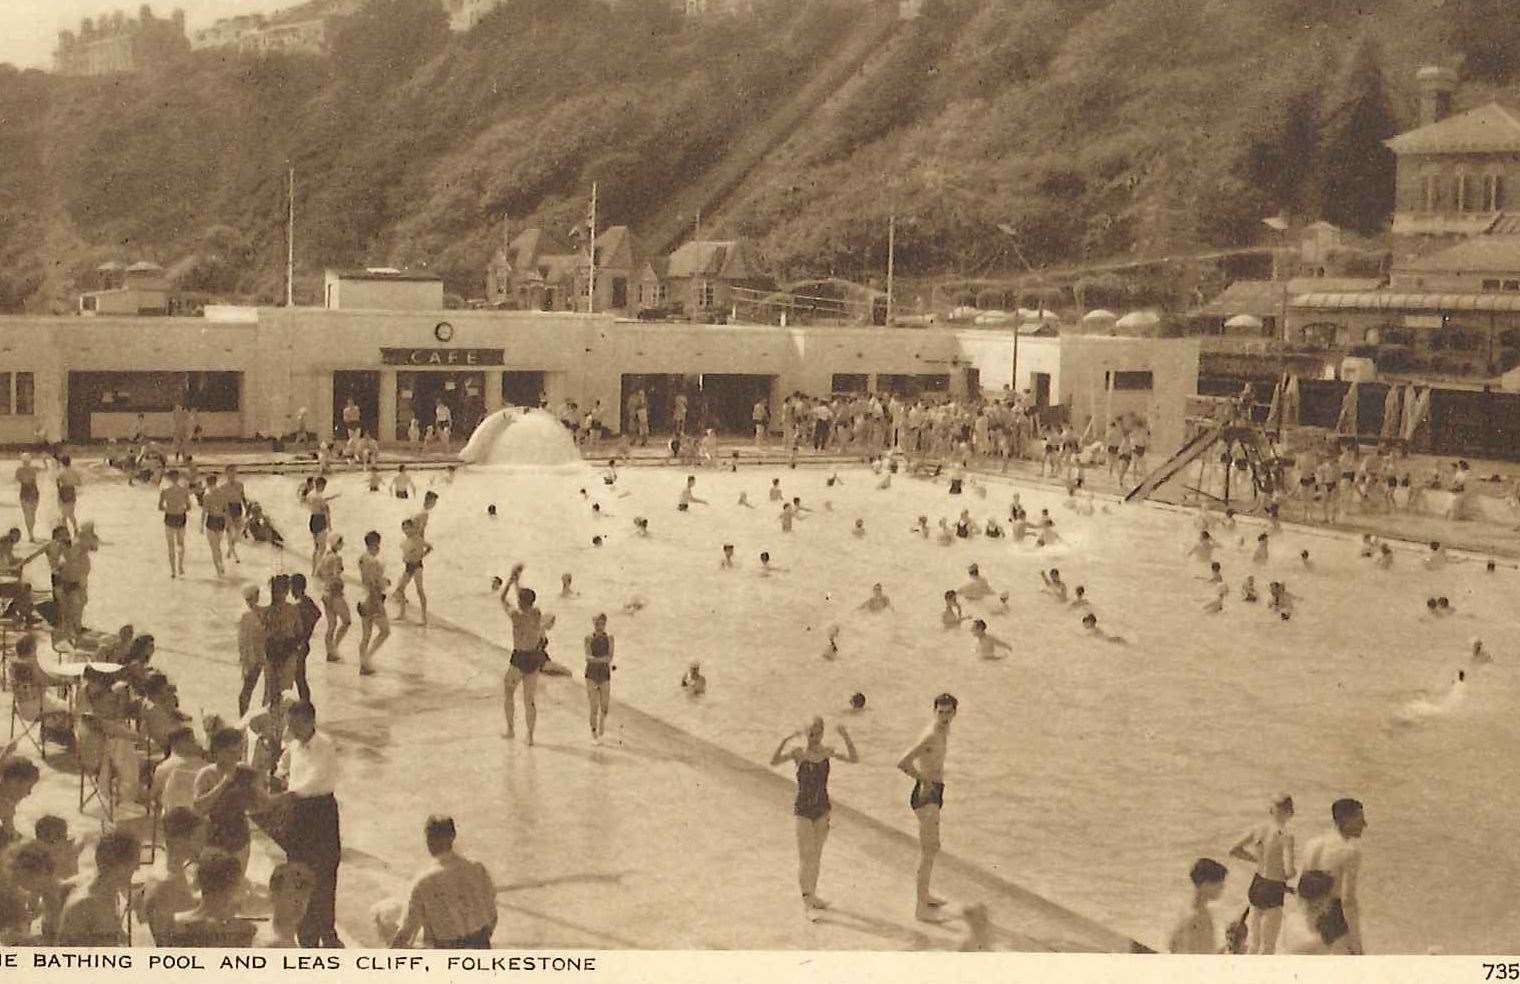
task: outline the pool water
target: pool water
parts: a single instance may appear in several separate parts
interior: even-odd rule
[[[932,697],[947,690],[960,698],[947,765],[944,848],[1137,939],[1158,946],[1188,895],[1187,870],[1198,855],[1220,858],[1279,790],[1295,795],[1299,844],[1329,828],[1329,802],[1347,794],[1367,804],[1362,911],[1371,952],[1484,952],[1515,944],[1517,856],[1505,849],[1519,795],[1506,782],[1520,745],[1516,706],[1520,632],[1509,612],[1517,574],[1469,563],[1427,572],[1411,547],[1385,572],[1358,558],[1354,539],[1294,529],[1273,537],[1270,563],[1249,563],[1257,527],[1243,523],[1218,556],[1233,591],[1222,615],[1204,614],[1206,565],[1183,556],[1197,535],[1193,516],[1165,508],[1111,504],[1089,517],[1064,507],[1060,492],[990,481],[988,495],[949,496],[944,485],[900,477],[885,491],[864,468],[840,473],[758,467],[738,473],[700,471],[696,491],[711,504],[675,509],[685,471],[629,468],[610,490],[595,471],[464,472],[442,492],[428,535],[437,550],[426,562],[433,612],[507,645],[510,633],[488,581],[520,559],[544,609],[558,616],[550,653],[578,670],[592,615],[606,610],[618,648],[613,697],[759,763],[814,711],[850,725],[864,762],[833,771],[833,798],[909,832],[916,829],[896,760],[929,723]],[[917,516],[1005,516],[1014,491],[1033,515],[1048,507],[1065,542],[1045,549],[978,537],[944,546],[909,531]],[[368,492],[357,477],[336,477],[329,488],[352,572],[365,529],[380,528],[390,577],[399,576],[399,521],[421,506]],[[941,627],[942,592],[962,584],[972,561],[1012,600],[1007,615],[967,602],[1014,651],[1006,660],[978,659],[968,630]],[[1078,613],[1041,593],[1038,571],[1054,565],[1070,585],[1084,585],[1104,628],[1128,638],[1117,646],[1086,637]],[[294,547],[310,545],[292,479],[258,478],[248,482]],[[1268,580],[1286,580],[1299,599],[1291,622],[1235,599],[1244,574],[1254,573],[1264,598]],[[1481,636],[1497,661],[1471,672],[1465,698],[1440,698],[1466,657],[1469,636]],[[773,477],[812,510],[784,534],[766,491]],[[1238,915],[1251,873],[1236,863],[1218,917]],[[678,682],[691,661],[700,660],[710,687],[702,700],[687,699]],[[1449,595],[1458,614],[1438,621],[1423,615],[1425,597]],[[878,580],[893,603],[883,614],[858,610]],[[824,659],[828,626],[839,625],[839,658]],[[721,544],[736,545],[737,569],[720,570]],[[855,690],[869,697],[865,713],[843,713]],[[577,597],[559,597],[560,573],[573,573]],[[781,571],[762,577],[756,558],[765,549]],[[650,538],[633,535],[634,516],[650,518]],[[648,604],[634,615],[621,608],[636,596]],[[755,508],[735,504],[743,490]]]

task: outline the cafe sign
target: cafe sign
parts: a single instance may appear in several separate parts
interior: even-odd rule
[[[442,368],[455,367],[504,366],[504,349],[390,348],[381,348],[381,363],[388,366],[435,367]]]

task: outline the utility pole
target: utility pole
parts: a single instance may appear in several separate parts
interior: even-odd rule
[[[597,202],[597,183],[593,181],[590,212],[589,249],[588,308],[588,313],[594,313],[595,307],[596,270]]]
[[[895,262],[895,213],[889,217],[889,242],[887,270],[887,286],[885,326],[889,328],[894,324],[894,284]]]
[[[294,247],[294,195],[295,191],[294,168],[292,163],[288,171],[287,247],[286,306],[293,307]]]

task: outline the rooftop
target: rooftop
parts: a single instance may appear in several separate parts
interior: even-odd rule
[[[1494,272],[1513,273],[1520,270],[1520,235],[1481,235],[1472,237],[1445,249],[1412,259],[1400,265],[1401,271],[1425,273],[1465,273]]]
[[[1490,103],[1403,133],[1384,142],[1396,154],[1479,152],[1520,152],[1520,114],[1496,102]]]

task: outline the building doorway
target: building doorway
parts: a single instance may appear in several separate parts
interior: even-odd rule
[[[543,371],[502,371],[500,380],[502,401],[505,406],[514,406],[536,408],[543,404],[545,389]]]
[[[703,374],[701,378],[702,414],[698,419],[702,427],[712,427],[724,434],[753,434],[752,414],[755,403],[762,402],[770,406],[775,377],[768,375],[736,374]]]
[[[478,371],[397,371],[397,437],[407,434],[414,416],[421,432],[436,424],[437,408],[440,402],[448,407],[452,420],[451,432],[455,439],[467,439],[485,415],[484,400],[485,373]]]
[[[335,370],[333,376],[332,419],[327,437],[338,435],[347,437],[342,418],[343,410],[351,398],[360,409],[360,424],[366,435],[378,434],[379,390],[380,372],[372,370]]]
[[[1031,374],[1034,402],[1034,406],[1039,409],[1044,409],[1050,405],[1051,377],[1049,373],[1036,372]]]
[[[689,403],[696,404],[695,395],[687,390],[686,377],[678,374],[622,374],[620,387],[622,430],[625,434],[636,432],[636,425],[629,412],[629,398],[639,391],[644,393],[647,402],[649,423],[652,431],[668,430],[670,426],[674,397],[679,392],[687,392]],[[695,405],[689,407],[689,414],[695,411]],[[689,416],[688,420],[695,420],[695,416]]]

